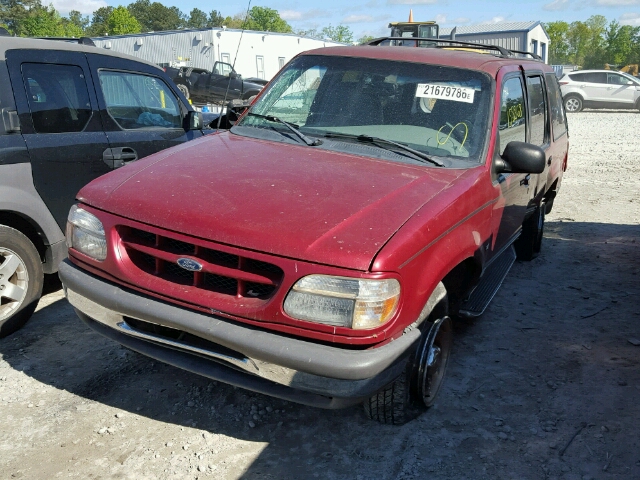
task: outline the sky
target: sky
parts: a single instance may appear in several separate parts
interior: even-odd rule
[[[486,0],[482,1],[450,0],[313,0],[303,1],[281,0],[252,0],[250,5],[273,8],[293,27],[294,31],[316,29],[321,30],[324,26],[341,24],[350,27],[356,40],[364,35],[381,36],[388,34],[388,23],[392,21],[406,21],[412,8],[415,21],[435,20],[443,27],[448,27],[507,21],[538,21],[549,22],[559,20],[570,22],[585,20],[595,14],[603,15],[609,21],[616,20],[622,24],[640,26],[640,0],[551,0],[520,2],[516,0]],[[218,10],[224,17],[247,11],[249,0],[227,0],[223,2],[213,2],[189,0],[157,0],[167,6],[176,6],[186,13],[197,7],[204,11]],[[70,10],[77,10],[89,15],[98,8],[107,5],[114,6],[130,4],[132,0],[53,0],[52,4],[65,16]]]

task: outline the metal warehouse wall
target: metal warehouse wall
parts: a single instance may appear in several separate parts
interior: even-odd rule
[[[186,65],[201,68],[211,68],[215,60],[213,56],[213,30],[189,30],[174,32],[162,32],[136,35],[105,37],[93,38],[94,43],[100,48],[104,48],[138,57],[156,64],[176,62],[189,58]]]
[[[281,66],[303,51],[328,46],[343,45],[336,42],[313,39],[296,35],[267,32],[245,31],[226,29],[199,29],[93,38],[94,43],[99,47],[135,56],[156,64],[168,64],[180,61],[189,66],[211,70],[216,61],[224,61],[235,65],[235,70],[245,77],[256,77],[270,79],[277,73]]]
[[[506,48],[512,50],[526,51],[526,32],[506,32],[504,33],[476,34],[461,35],[461,34],[456,35],[456,39],[462,41],[466,41],[484,44],[494,45]]]

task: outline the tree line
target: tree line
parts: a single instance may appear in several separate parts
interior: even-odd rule
[[[567,64],[578,65],[585,69],[602,68],[607,64],[620,67],[630,64],[640,64],[640,28],[621,24],[615,20],[608,22],[604,16],[595,15],[584,21],[578,21],[570,23],[561,21],[546,23],[545,28],[550,38],[549,53],[549,64]]]
[[[330,25],[321,29],[295,31],[279,14],[276,10],[265,7],[253,7],[247,12],[225,17],[218,10],[213,10],[208,13],[196,7],[186,14],[176,7],[168,7],[160,3],[149,0],[137,0],[126,6],[108,6],[97,9],[91,16],[83,15],[78,11],[71,11],[65,18],[51,5],[45,6],[41,0],[0,0],[0,26],[5,28],[13,35],[35,37],[76,37],[87,36],[91,37],[192,28],[208,28],[225,26],[229,28],[288,33],[295,33],[316,38],[328,38],[335,41],[347,43],[353,43],[353,34],[349,27],[342,25],[335,27]]]

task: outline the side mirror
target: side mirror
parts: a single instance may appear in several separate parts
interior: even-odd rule
[[[535,174],[542,173],[545,168],[545,152],[539,147],[528,143],[516,141],[508,143],[500,159],[496,163],[496,173],[528,173]]]
[[[239,74],[234,71],[231,71],[229,74],[229,78],[234,79],[235,79],[239,78]]]
[[[629,81],[626,82],[626,85],[634,85],[634,82],[633,82],[629,80]]]
[[[201,112],[193,111],[189,111],[186,118],[187,129],[188,131],[195,130],[199,130],[203,129],[204,125],[203,115]]]

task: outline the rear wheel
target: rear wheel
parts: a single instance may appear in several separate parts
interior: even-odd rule
[[[579,96],[575,95],[569,95],[564,99],[565,110],[568,112],[575,113],[580,112],[583,108],[583,101]]]
[[[522,233],[514,245],[518,259],[528,261],[532,260],[538,256],[540,252],[543,238],[545,219],[546,208],[545,204],[541,204],[530,217],[525,220],[522,226]]]
[[[23,326],[33,314],[42,292],[44,278],[41,261],[38,252],[31,241],[20,232],[12,228],[0,225],[0,339],[14,332]]]
[[[189,90],[187,86],[183,84],[178,84],[177,86],[180,91],[182,92],[186,99],[188,99],[190,98],[190,94]]]
[[[417,417],[434,403],[443,383],[453,341],[453,331],[451,319],[446,316],[425,322],[425,327],[416,351],[401,375],[390,384],[369,398],[364,404],[365,413],[370,418],[385,424],[402,425]]]

